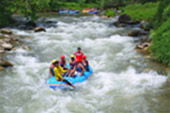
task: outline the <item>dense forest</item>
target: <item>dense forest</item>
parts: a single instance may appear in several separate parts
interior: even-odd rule
[[[168,0],[61,0],[9,0],[1,0],[0,3],[0,26],[2,27],[7,25],[13,22],[12,15],[15,14],[19,14],[24,15],[28,19],[32,21],[35,21],[38,17],[37,15],[39,12],[56,11],[61,8],[77,9],[80,10],[84,8],[97,8],[105,11],[109,13],[103,13],[110,16],[111,15],[115,15],[111,10],[115,8],[123,11],[122,14],[125,13],[131,16],[133,20],[144,20],[150,22],[149,26],[151,29],[150,34],[150,38],[152,41],[152,46],[150,47],[150,51],[153,56],[159,61],[166,65],[170,66],[170,49],[169,51],[170,45],[170,31],[169,33],[170,27],[170,1]]]

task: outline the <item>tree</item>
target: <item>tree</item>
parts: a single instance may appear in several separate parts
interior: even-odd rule
[[[12,6],[11,1],[12,0],[6,1],[8,0],[0,0],[0,27],[2,27],[8,24],[9,24],[12,19],[12,18],[11,15],[12,17],[12,12],[10,8]]]

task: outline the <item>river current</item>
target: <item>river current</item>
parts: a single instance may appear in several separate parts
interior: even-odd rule
[[[16,34],[23,35],[31,38],[23,39],[24,43],[23,45],[29,46],[31,50],[25,50],[20,46],[14,51],[8,53],[9,55],[5,58],[12,62],[15,66],[0,72],[0,113],[170,113],[170,98],[168,90],[165,88],[167,77],[158,74],[156,71],[152,70],[146,71],[148,65],[144,57],[134,50],[135,47],[134,38],[123,35],[126,33],[126,29],[118,28],[109,25],[117,18],[109,19],[103,19],[97,16],[70,17],[66,16],[62,16],[60,17],[48,17],[41,19],[37,22],[39,25],[44,27],[43,21],[52,21],[54,26],[45,28],[47,32],[34,33],[34,31],[28,30],[19,30],[13,27],[12,29]],[[54,91],[48,87],[45,83],[49,77],[49,67],[52,59],[59,59],[60,55],[65,55],[68,57],[75,52],[77,47],[81,47],[83,52],[87,57],[94,72],[94,73],[86,82],[76,85],[76,90],[62,90],[58,89]]]

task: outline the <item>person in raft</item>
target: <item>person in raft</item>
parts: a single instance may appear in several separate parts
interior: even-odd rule
[[[75,72],[75,75],[78,75],[82,76],[84,74],[85,70],[85,69],[82,63],[82,60],[79,56],[77,59],[76,57],[76,62],[72,70],[69,74],[69,76],[74,75]]]
[[[62,81],[66,83],[68,85],[74,88],[76,87],[73,85],[68,81],[63,78],[62,75],[68,71],[66,70],[65,70],[59,65],[59,61],[56,60],[53,64],[54,66],[53,70],[54,74],[54,76],[55,76],[57,81]]]
[[[82,51],[81,53],[81,48],[79,46],[77,49],[77,52],[74,53],[74,55],[76,58],[77,59],[81,59],[82,60],[83,55],[84,55]]]
[[[85,55],[83,55],[83,64],[87,72],[88,70],[89,72],[89,64],[88,60],[87,60]]]
[[[53,63],[57,61],[55,60],[56,59],[52,60],[52,63],[50,67],[49,71],[51,76],[54,76],[54,70],[53,72],[54,64]]]
[[[68,71],[67,74],[66,72],[64,76],[67,76],[70,72],[70,70],[67,66],[65,56],[63,56],[65,55],[61,56],[61,60],[59,62],[60,65],[63,69]]]
[[[75,56],[73,55],[71,55],[70,58],[71,58],[69,63],[70,65],[70,70],[71,68],[69,75],[67,76],[74,76],[74,67],[76,64]]]

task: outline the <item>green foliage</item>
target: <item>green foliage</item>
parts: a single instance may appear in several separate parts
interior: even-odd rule
[[[10,23],[12,14],[12,12],[10,8],[12,5],[10,0],[9,1],[5,0],[1,0],[0,3],[0,26],[4,26]]]
[[[170,48],[169,50],[170,46],[170,31],[169,33],[170,27],[170,17],[166,22],[161,25],[156,31],[154,35],[154,38],[152,42],[151,50],[152,54],[156,57],[156,59],[164,64],[168,65],[170,68]]]
[[[133,20],[146,20],[151,21],[155,14],[156,14],[159,4],[159,2],[155,3],[153,3],[149,2],[151,3],[141,4],[135,4],[127,5],[124,9],[123,7],[124,12],[122,13],[130,15],[131,16]]]
[[[113,9],[107,9],[106,11],[105,9],[104,15],[108,17],[113,17],[117,14],[116,13]]]
[[[165,0],[161,2],[160,3],[160,4],[158,8],[157,12],[153,19],[153,21],[154,29],[160,28],[158,27],[163,23],[168,19],[169,19],[170,15],[170,1],[169,0]]]
[[[38,18],[37,13],[38,11],[43,9],[43,8],[48,6],[49,0],[14,0],[16,1],[15,3],[17,4],[15,4],[17,12],[23,15],[29,19],[30,16],[31,21],[34,21]]]

